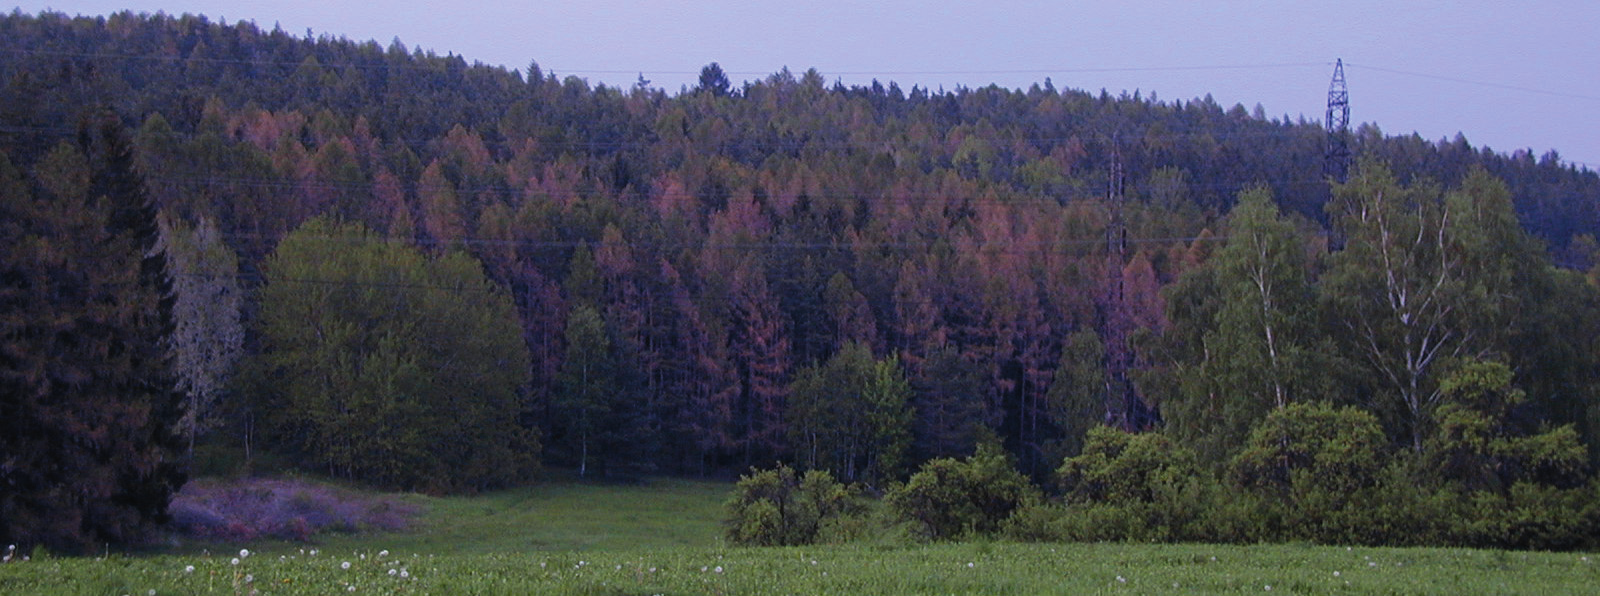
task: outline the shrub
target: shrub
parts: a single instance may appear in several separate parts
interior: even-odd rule
[[[1386,442],[1379,422],[1370,412],[1350,407],[1336,408],[1324,402],[1291,404],[1275,410],[1253,429],[1244,450],[1232,461],[1231,471],[1234,481],[1242,487],[1310,497],[1312,492],[1323,491],[1336,495],[1347,494],[1372,485],[1383,465],[1381,455]]]
[[[1208,506],[1212,490],[1192,451],[1175,444],[1166,435],[1159,433],[1130,433],[1102,426],[1088,431],[1082,454],[1065,460],[1057,472],[1068,506],[1063,517],[1055,522],[1055,532],[1060,539],[1090,541],[1119,540],[1178,540],[1193,537],[1195,521],[1201,518]]]
[[[1040,502],[1040,492],[1021,474],[1015,470],[1005,456],[993,447],[981,447],[978,453],[963,460],[945,458],[930,460],[904,484],[895,486],[886,496],[888,506],[897,518],[911,523],[923,537],[936,540],[959,538],[966,535],[996,533],[1006,519],[1019,509]]]
[[[841,484],[827,471],[813,470],[801,475],[787,465],[781,465],[771,470],[752,470],[737,483],[733,497],[725,504],[728,516],[725,521],[727,538],[735,544],[751,546],[781,546],[810,544],[817,541],[825,529],[838,527],[846,517],[858,515],[862,510],[855,487]]]

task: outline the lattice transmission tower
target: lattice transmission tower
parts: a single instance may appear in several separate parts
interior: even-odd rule
[[[1325,126],[1327,137],[1324,166],[1325,175],[1336,182],[1342,183],[1346,181],[1349,172],[1351,156],[1350,141],[1350,113],[1349,100],[1343,68],[1342,59],[1337,59],[1329,90]]]

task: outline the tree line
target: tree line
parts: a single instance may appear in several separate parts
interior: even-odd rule
[[[1595,447],[1595,287],[1600,177],[1545,156],[1359,130],[1352,144],[1365,159],[1347,185],[1322,179],[1318,124],[1215,103],[1057,89],[1051,80],[1024,90],[830,85],[814,70],[734,84],[713,63],[693,89],[613,88],[528,67],[519,72],[406,48],[179,17],[125,13],[98,18],[13,14],[0,18],[9,59],[0,63],[0,150],[5,159],[7,341],[5,424],[23,428],[45,407],[78,443],[111,446],[75,416],[111,416],[89,387],[114,375],[147,375],[173,393],[118,419],[152,449],[136,477],[194,462],[190,454],[232,449],[375,485],[435,491],[481,490],[525,481],[545,463],[624,478],[654,472],[724,474],[782,461],[883,487],[934,459],[965,456],[994,443],[1037,481],[1085,451],[1095,426],[1162,433],[1217,470],[1241,453],[1261,420],[1294,404],[1332,403],[1372,414],[1387,450],[1437,454],[1436,432],[1474,412],[1455,406],[1446,378],[1475,366],[1503,365],[1510,375],[1486,416],[1484,442],[1568,429],[1577,445]],[[81,292],[112,279],[141,254],[164,254],[167,326],[111,322],[93,299],[78,303],[31,292],[47,279]],[[31,520],[66,479],[27,481],[72,453],[44,438],[5,447],[5,469],[6,520]],[[157,251],[91,248],[129,191],[88,183],[122,171],[149,199]],[[73,338],[109,326],[152,337],[165,355],[42,383],[77,359],[109,352]],[[0,526],[8,541],[66,543],[122,539],[96,523],[53,520]],[[80,502],[81,517],[160,517],[107,492]],[[116,114],[129,163],[109,164],[94,139],[113,138],[102,114]],[[1125,197],[1107,196],[1107,179],[1118,166],[1129,175]],[[59,351],[40,349],[43,320],[57,321]],[[71,394],[84,405],[61,411],[36,400]],[[148,318],[148,303],[106,311]]]

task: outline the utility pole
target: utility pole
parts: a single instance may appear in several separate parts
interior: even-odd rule
[[[1105,263],[1108,295],[1105,312],[1106,380],[1105,392],[1106,423],[1127,430],[1134,430],[1139,424],[1136,414],[1135,398],[1126,379],[1131,360],[1127,341],[1130,324],[1123,271],[1126,260],[1127,234],[1123,212],[1126,173],[1120,152],[1120,142],[1113,137],[1112,146],[1112,161],[1108,179],[1107,202],[1110,211],[1106,232],[1107,250]]]

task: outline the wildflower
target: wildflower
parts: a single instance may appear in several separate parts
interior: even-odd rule
[[[240,558],[232,558],[231,561],[231,565],[237,566],[240,562]]]
[[[967,563],[967,565],[968,568],[972,568],[974,567],[974,563],[972,562]]]
[[[356,586],[352,585],[348,587],[347,591],[350,592],[355,592],[356,590]]]
[[[388,550],[381,550],[378,554],[379,557],[386,557],[390,554]]]
[[[346,570],[347,570],[351,567],[351,563],[347,561],[343,561],[341,564],[341,569]]]
[[[814,566],[818,564],[818,562],[814,559],[810,561],[810,564]]]
[[[1341,576],[1341,572],[1336,570],[1336,571],[1333,572],[1333,576],[1335,577],[1339,577]]]
[[[411,577],[408,571],[404,569],[401,569],[399,573],[399,577],[403,578],[402,579]]]
[[[246,558],[252,553],[247,549],[240,549],[239,556],[241,559]]]
[[[719,566],[714,567],[714,572],[719,574],[724,572],[723,571],[723,567]]]
[[[186,573],[193,573],[195,569],[196,568],[192,565],[187,565],[184,569],[185,574]]]
[[[151,589],[147,591],[147,595],[150,596],[154,596],[158,593],[155,589]]]
[[[1272,586],[1268,585],[1265,585],[1265,591],[1270,591],[1272,590]]]
[[[319,553],[317,549],[313,549],[309,552],[310,556],[315,556]]]
[[[389,569],[387,574],[390,576],[395,576],[399,572],[395,569]]]
[[[1117,582],[1122,583],[1126,583],[1126,579],[1122,576],[1119,575],[1115,578]]]
[[[244,579],[245,583],[252,583],[253,581],[253,575],[249,574],[247,574]]]

